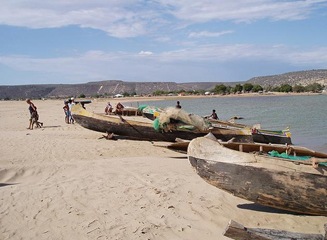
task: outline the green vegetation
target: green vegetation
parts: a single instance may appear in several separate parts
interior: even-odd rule
[[[305,92],[306,91],[304,86],[300,85],[295,85],[293,88],[293,92],[300,93],[301,92]]]
[[[255,92],[260,92],[264,90],[263,87],[257,84],[253,86],[252,91]]]
[[[292,86],[288,84],[282,84],[281,86],[273,87],[270,86],[264,89],[261,85],[256,84],[246,83],[243,85],[237,84],[233,87],[228,85],[220,84],[215,86],[210,92],[214,94],[219,94],[223,95],[228,94],[254,93],[271,92],[287,92],[285,93],[292,92],[296,93],[307,92],[312,92],[316,93],[321,92],[325,87],[317,83],[311,84],[306,86],[298,85]],[[205,90],[199,90],[187,91],[183,90],[175,91],[169,91],[169,92],[161,90],[156,91],[151,94],[154,96],[180,95],[204,95]]]
[[[221,94],[225,94],[227,91],[227,87],[223,84],[218,84],[220,85],[216,85],[213,91],[214,93]]]
[[[307,85],[305,88],[307,92],[321,92],[324,88],[325,87],[318,83],[312,83],[314,84]]]
[[[234,93],[239,93],[243,91],[243,86],[241,84],[237,84],[232,91]]]
[[[154,93],[151,95],[156,96],[168,95],[169,93],[169,92],[161,90],[156,90],[158,91],[152,92]]]
[[[288,84],[284,84],[280,86],[279,92],[292,92],[292,86]]]

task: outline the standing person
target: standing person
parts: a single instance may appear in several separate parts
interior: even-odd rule
[[[112,113],[113,108],[111,104],[109,103],[111,102],[108,102],[106,107],[105,110],[105,114],[107,115]]]
[[[212,109],[212,114],[208,117],[216,120],[218,120],[219,119],[216,113],[216,112],[215,108],[213,111]]]
[[[63,107],[65,115],[65,121],[68,125],[69,124],[70,118],[70,114],[71,116],[68,104],[68,101],[65,100],[64,103],[64,107]]]
[[[72,98],[74,97],[70,98],[68,103],[69,109],[69,123],[73,123],[72,124],[74,123],[74,119],[72,115],[72,106],[75,105],[74,98]]]
[[[179,101],[177,101],[176,108],[180,108],[178,109],[182,108]]]
[[[38,122],[39,116],[37,112],[37,108],[34,104],[30,99],[27,99],[26,101],[29,106],[30,117],[29,122],[29,127],[27,129],[33,130],[34,123],[35,125],[36,123],[36,127],[42,127],[44,123]]]

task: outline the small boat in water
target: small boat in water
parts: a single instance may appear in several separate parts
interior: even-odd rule
[[[302,147],[297,146],[251,143],[234,143],[236,142],[224,143],[220,142],[211,135],[194,139],[189,143],[187,151],[189,161],[196,171],[198,175],[210,184],[218,188],[226,191],[236,196],[262,205],[284,210],[305,214],[327,216],[327,153],[318,152]]]

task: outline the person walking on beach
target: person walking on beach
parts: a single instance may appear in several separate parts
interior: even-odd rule
[[[30,117],[29,122],[29,127],[27,129],[33,130],[33,127],[35,123],[36,127],[42,127],[43,125],[43,123],[38,121],[39,120],[39,116],[37,111],[37,107],[34,104],[30,99],[27,99],[26,101],[29,106]]]
[[[177,101],[176,108],[182,109],[180,108],[182,108],[179,101]]]

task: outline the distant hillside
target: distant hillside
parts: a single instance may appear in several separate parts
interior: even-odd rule
[[[139,95],[151,94],[157,90],[168,91],[166,92],[183,90],[187,91],[198,90],[203,90],[207,91],[213,89],[218,84],[223,84],[220,82],[208,82],[186,83],[164,82],[126,82],[118,80],[109,80],[107,81],[93,82],[82,84],[69,84],[47,85],[35,85],[13,86],[0,86],[0,99],[11,99],[34,98],[64,98],[70,96],[78,96],[81,94],[88,96],[93,96],[97,94],[112,96],[112,95],[125,93],[135,93]],[[225,83],[230,84],[234,83]]]
[[[306,86],[310,84],[317,83],[321,84],[322,85],[327,86],[327,69],[324,69],[320,70],[316,70],[304,71],[292,72],[278,75],[255,77],[247,81],[249,83],[262,85],[260,86],[265,87],[271,86],[273,87],[282,85],[283,84],[288,84],[292,86],[299,85]]]
[[[111,80],[95,82],[91,82],[83,84],[54,84],[32,85],[8,86],[0,86],[0,99],[48,98],[65,98],[71,96],[78,96],[82,94],[88,97],[93,96],[97,94],[111,96],[119,93],[121,94],[126,92],[130,94],[135,93],[139,95],[151,94],[154,92],[159,90],[168,92],[173,91],[186,90],[184,91],[200,90],[209,91],[215,88],[215,86],[221,84],[233,86],[237,84],[243,84],[248,83],[261,85],[262,87],[275,86],[279,86],[283,84],[288,84],[292,86],[297,85],[301,85],[305,86],[309,84],[316,83],[327,86],[327,69],[325,70],[313,70],[287,73],[278,75],[258,77],[253,78],[245,82],[194,82],[186,83],[164,82],[127,82],[119,80]]]

